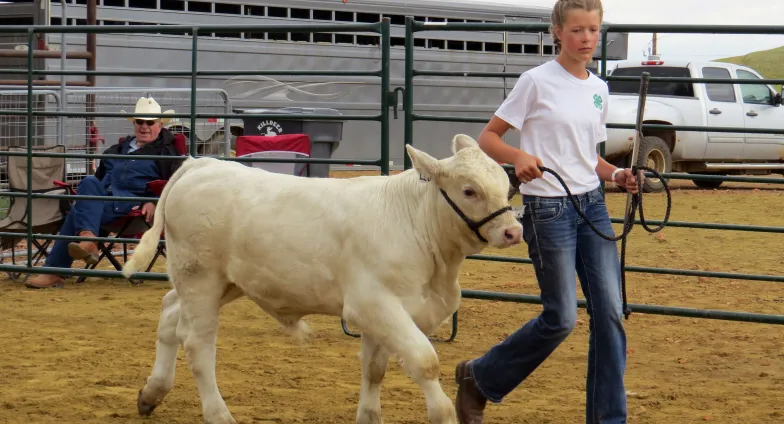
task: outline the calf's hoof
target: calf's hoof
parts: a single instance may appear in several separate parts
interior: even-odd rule
[[[381,416],[380,410],[375,410],[367,408],[362,408],[357,415],[356,424],[383,424],[383,420]]]
[[[212,419],[206,419],[204,420],[204,424],[236,424],[236,422],[231,415],[227,415],[229,416],[221,416],[220,418]]]
[[[140,389],[137,399],[137,406],[139,414],[143,416],[149,416],[156,408],[159,404],[148,404],[143,401],[142,396],[143,389]]]
[[[437,417],[429,417],[430,423],[435,424],[462,424],[462,422],[459,422],[455,413],[448,413],[444,415]]]

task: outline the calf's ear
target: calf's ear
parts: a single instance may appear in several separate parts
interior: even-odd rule
[[[455,154],[459,151],[465,148],[472,147],[479,147],[478,143],[471,137],[467,135],[463,134],[457,134],[453,139],[453,149],[452,149]]]
[[[407,143],[405,146],[408,154],[411,159],[413,167],[418,170],[423,178],[429,180],[439,175],[440,170],[440,165],[437,159],[422,151],[417,149]]]

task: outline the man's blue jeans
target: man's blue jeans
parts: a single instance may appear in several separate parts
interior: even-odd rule
[[[627,413],[624,375],[626,363],[626,336],[622,324],[622,300],[620,292],[620,263],[616,243],[602,239],[579,216],[567,197],[548,198],[524,195],[525,212],[522,220],[524,235],[541,292],[543,310],[539,316],[525,324],[505,340],[471,363],[471,370],[479,391],[490,401],[498,403],[536,369],[574,329],[577,315],[576,298],[576,276],[578,276],[587,304],[590,330],[586,392],[586,424],[625,424]],[[601,190],[601,188],[576,196],[582,212],[606,235],[614,234]]]
[[[77,200],[68,214],[60,230],[60,235],[69,236],[74,236],[83,231],[89,231],[98,236],[100,226],[112,222],[125,214],[118,212],[114,201],[88,200]],[[50,253],[45,262],[45,267],[53,267],[70,268],[73,262],[68,252],[69,240],[56,240]],[[78,184],[77,195],[108,196],[100,180],[93,176],[87,176]]]

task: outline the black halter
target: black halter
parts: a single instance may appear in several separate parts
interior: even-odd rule
[[[440,190],[443,196],[454,210],[463,220],[482,242],[487,243],[487,240],[480,234],[479,229],[483,225],[500,215],[512,209],[513,207],[509,206],[499,209],[480,221],[476,222],[467,217],[449,197],[443,189]]]

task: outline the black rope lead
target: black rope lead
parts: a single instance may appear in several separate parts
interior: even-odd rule
[[[622,241],[621,254],[620,253],[623,312],[627,320],[631,313],[627,303],[625,268],[626,248],[627,236],[631,231],[635,223],[635,214],[639,207],[641,225],[650,233],[654,233],[662,230],[668,224],[671,208],[671,195],[670,190],[665,180],[656,170],[642,166],[633,166],[631,169],[633,175],[638,175],[640,170],[647,171],[651,173],[662,182],[667,196],[667,200],[665,216],[662,222],[658,227],[654,228],[649,227],[644,217],[643,204],[643,183],[642,179],[637,179],[638,189],[638,193],[632,195],[632,199],[628,214],[624,218],[624,224],[622,233],[618,236],[612,237],[601,232],[585,215],[580,209],[578,204],[562,177],[553,170],[546,167],[540,166],[539,169],[543,172],[549,172],[558,180],[566,192],[569,199],[580,217],[587,222],[592,230],[603,239],[614,242],[620,240]]]

